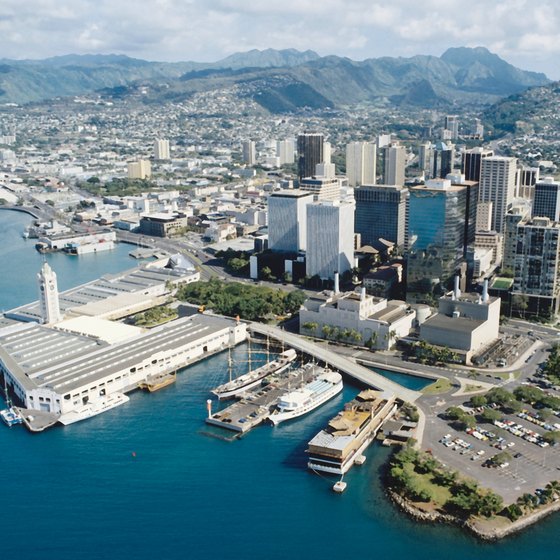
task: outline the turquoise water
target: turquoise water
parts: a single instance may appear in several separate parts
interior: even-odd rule
[[[344,495],[335,495],[330,488],[334,481],[306,471],[305,443],[359,390],[347,384],[344,393],[306,417],[274,427],[262,425],[238,441],[228,442],[207,435],[205,402],[210,388],[226,379],[227,354],[219,354],[180,373],[176,384],[153,394],[132,392],[130,403],[81,423],[33,435],[20,428],[0,428],[0,460],[2,487],[2,558],[24,560],[160,559],[218,560],[354,559],[477,560],[493,554],[511,560],[550,560],[560,545],[560,516],[552,517],[525,533],[497,545],[483,545],[454,528],[413,524],[386,500],[379,483],[379,472],[389,452],[376,444],[368,450],[366,464],[351,471],[345,478],[349,485]],[[23,266],[30,276],[20,282],[34,282],[35,250],[29,248],[1,258],[5,270]],[[244,348],[235,349],[236,363],[244,360]],[[105,272],[105,262],[99,258],[97,274]],[[18,303],[18,292],[14,290],[7,300]],[[81,273],[81,261],[74,265],[76,279]],[[0,224],[6,224],[7,212],[0,212]]]
[[[414,390],[420,390],[434,382],[433,380],[418,376],[386,370],[378,368],[370,368],[385,377],[407,388]]]

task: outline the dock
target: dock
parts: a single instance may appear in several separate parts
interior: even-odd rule
[[[311,356],[366,386],[375,389],[394,394],[399,399],[405,402],[413,403],[421,396],[420,392],[408,389],[365,367],[358,364],[354,361],[308,339],[272,326],[252,322],[249,328],[252,333],[273,338],[292,348]]]
[[[210,415],[205,421],[210,424],[241,433],[245,433],[267,420],[273,410],[276,403],[281,396],[300,387],[310,381],[322,368],[313,364],[308,364],[298,369],[265,378],[267,384],[256,387],[244,393],[239,401],[224,409]]]
[[[34,433],[41,432],[57,423],[59,418],[58,414],[32,409],[28,409],[20,407],[16,407],[23,419],[23,424],[29,431]]]

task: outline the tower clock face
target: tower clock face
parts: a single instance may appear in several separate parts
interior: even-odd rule
[[[49,287],[51,291],[54,290],[54,286],[52,285],[49,286]]]

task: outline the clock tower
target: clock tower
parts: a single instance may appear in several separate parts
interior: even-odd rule
[[[37,275],[39,290],[39,299],[41,311],[42,322],[46,324],[56,323],[62,320],[62,315],[60,312],[56,274],[45,261],[41,270]]]

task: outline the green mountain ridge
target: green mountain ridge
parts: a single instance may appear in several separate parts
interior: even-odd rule
[[[113,89],[121,97],[138,85],[150,85],[150,92],[144,102],[155,102],[159,100],[187,98],[195,92],[237,86],[243,95],[251,97],[264,108],[275,113],[290,112],[306,107],[335,107],[364,102],[378,102],[430,107],[474,103],[491,104],[508,95],[518,93],[530,87],[543,85],[550,82],[545,75],[517,69],[483,47],[473,49],[461,47],[447,50],[441,57],[419,55],[409,58],[384,57],[357,62],[350,59],[336,56],[321,57],[312,51],[301,52],[293,49],[279,51],[272,49],[235,54],[215,63],[178,62],[174,63],[151,62],[119,55],[69,55],[38,61],[0,60],[0,102],[24,103],[57,97],[90,94],[101,90],[110,95]]]

